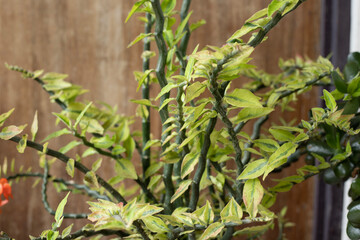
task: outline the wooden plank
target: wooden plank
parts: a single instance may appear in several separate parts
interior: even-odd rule
[[[0,61],[18,65],[25,68],[67,73],[71,82],[81,85],[92,91],[86,95],[87,99],[104,101],[113,104],[118,104],[120,112],[127,115],[136,113],[134,104],[128,103],[130,99],[139,98],[140,94],[135,91],[137,84],[134,80],[132,71],[141,69],[141,43],[129,49],[125,48],[143,29],[136,17],[124,25],[125,18],[134,1],[101,0],[64,0],[60,1],[42,0],[0,0]],[[293,57],[298,54],[314,57],[319,53],[319,30],[320,0],[313,0],[305,2],[296,13],[286,17],[269,35],[269,40],[257,49],[254,55],[254,63],[269,72],[277,72],[277,61],[279,57],[286,58]],[[17,109],[9,122],[14,124],[31,123],[35,110],[39,111],[39,139],[43,138],[53,130],[54,118],[50,113],[59,110],[58,106],[49,103],[47,94],[35,83],[20,78],[18,74],[9,71],[0,66],[0,113],[13,107]],[[217,0],[193,1],[194,14],[191,22],[204,18],[208,23],[193,34],[189,49],[200,43],[200,47],[207,45],[222,45],[231,34],[254,12],[266,6],[271,1]],[[53,218],[43,208],[41,203],[40,184],[35,188],[31,188],[33,180],[13,184],[14,198],[2,211],[0,222],[1,229],[17,239],[26,239],[29,235],[39,235],[43,229],[49,228]],[[310,239],[312,222],[313,183],[309,181],[288,194],[280,194],[277,209],[287,202],[296,207],[289,208],[288,219],[298,225],[292,228],[286,233],[289,239]],[[16,154],[14,143],[0,143],[0,163],[6,156],[17,159],[17,166],[37,166],[37,154],[27,149],[25,155]],[[315,104],[310,93],[302,97],[294,115],[287,116],[286,120],[307,115],[306,108]],[[70,203],[64,210],[80,212],[86,211],[88,207],[79,196],[70,196]],[[153,114],[152,130],[155,135],[160,135],[160,119]],[[60,164],[56,164],[51,173],[61,177],[67,175]],[[55,207],[64,195],[51,194],[49,198],[51,206]],[[51,147],[55,148],[59,147],[59,141],[50,142]],[[112,172],[110,165],[104,169],[101,174]],[[84,220],[73,227],[78,230],[85,221]],[[81,182],[82,175],[78,174],[74,180]],[[156,96],[156,89],[152,88],[152,95]],[[274,239],[275,233],[266,239]],[[64,221],[65,226],[72,221]]]

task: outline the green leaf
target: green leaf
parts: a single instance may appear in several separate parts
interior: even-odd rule
[[[258,206],[260,203],[262,199],[264,192],[264,190],[258,178],[254,179],[250,179],[246,181],[244,185],[243,196],[243,200],[246,207],[246,209],[250,216],[250,218],[255,218],[257,214],[258,210]]]
[[[246,89],[235,89],[232,93],[228,94],[225,95],[224,100],[229,104],[233,106],[239,107],[250,108],[263,108],[263,107],[259,100],[260,98],[256,96],[250,91]]]
[[[55,215],[55,221],[58,223],[62,217],[63,215],[64,208],[67,202],[67,199],[70,193],[71,192],[68,192],[64,199],[61,201],[56,210]]]
[[[203,131],[204,130],[198,130],[200,131],[195,131],[182,142],[178,148],[179,148],[179,149],[183,147],[187,144],[193,139],[197,136],[200,136]]]
[[[157,100],[163,95],[166,93],[167,93],[172,89],[177,87],[177,84],[173,83],[169,82],[171,83],[169,83],[164,87],[162,88],[160,92],[155,99],[156,100]]]
[[[132,8],[128,14],[127,19],[126,17],[125,23],[127,22],[134,13],[138,11],[138,10],[144,3],[148,1],[149,0],[140,0],[138,1],[134,4]]]
[[[298,145],[291,142],[286,142],[288,143],[285,143],[277,150],[270,156],[263,178],[264,180],[268,174],[274,169],[280,166],[285,162],[286,162],[286,158],[288,157],[295,152]]]
[[[205,23],[207,22],[203,19],[202,19],[198,21],[192,24],[191,24],[189,28],[190,28],[190,32],[192,32],[203,25],[207,24]]]
[[[262,28],[259,25],[251,23],[252,22],[246,22],[243,26],[232,35],[227,41],[228,42],[232,41],[233,40],[238,39],[252,31],[256,30],[257,29]]]
[[[165,15],[169,14],[175,7],[176,5],[176,0],[163,0],[161,3],[161,7]]]
[[[337,90],[343,93],[347,93],[347,88],[348,88],[347,84],[343,78],[339,75],[337,71],[333,71],[331,74],[331,76],[333,80]]]
[[[74,127],[75,130],[77,126],[80,122],[86,112],[90,107],[92,104],[92,102],[90,102],[90,103],[86,105],[86,106],[81,112],[76,119],[75,123],[73,127]]]
[[[271,221],[263,225],[248,227],[242,229],[237,231],[233,234],[233,236],[240,235],[256,236],[260,234],[262,235],[264,233],[273,225],[273,222]]]
[[[55,80],[57,81],[53,81],[47,84],[44,84],[43,86],[46,91],[56,91],[68,88],[72,86],[72,84],[68,82],[61,80]]]
[[[191,77],[191,73],[193,72],[193,68],[195,64],[196,60],[194,57],[194,56],[198,49],[199,45],[197,45],[192,53],[189,57],[188,63],[187,63],[184,75],[188,82],[190,81]]]
[[[153,163],[146,169],[145,174],[145,178],[148,178],[152,176],[156,173],[162,168],[164,164],[161,162],[156,162],[154,163]]]
[[[73,140],[75,141],[72,141],[65,146],[59,149],[59,153],[60,152],[64,154],[66,153],[75,147],[82,144],[81,143],[80,141]]]
[[[71,158],[70,158],[68,162],[67,160],[66,168],[66,172],[67,172],[69,176],[73,178],[74,176],[75,167],[74,169],[75,161],[75,160]]]
[[[26,134],[22,136],[22,139],[21,139],[16,147],[19,153],[24,153],[24,151],[27,145],[27,141],[28,135]]]
[[[333,96],[325,89],[324,88],[323,92],[325,103],[327,107],[328,108],[332,111],[335,111],[337,106],[336,107],[336,102]]]
[[[153,232],[168,232],[169,230],[169,229],[165,223],[160,218],[152,216],[148,216],[142,219],[145,224],[147,228]]]
[[[148,106],[153,108],[155,109],[159,108],[155,105],[153,105],[149,99],[142,99],[136,100],[138,99],[129,100],[131,101],[131,102],[142,105]]]
[[[113,155],[119,155],[125,152],[126,152],[126,150],[123,146],[119,145],[115,145],[112,150],[113,151],[111,151]]]
[[[73,222],[72,224],[65,228],[62,232],[62,233],[61,237],[64,238],[70,234],[73,226]]]
[[[97,148],[101,148],[105,149],[109,148],[114,144],[114,140],[109,137],[109,135],[105,135],[105,136],[99,138],[95,138],[95,137],[90,140],[94,145]]]
[[[171,198],[171,203],[172,203],[178,198],[188,189],[192,182],[192,180],[190,179],[186,180],[185,180],[180,183],[176,191],[172,197]]]
[[[293,183],[289,182],[281,182],[279,183],[273,187],[269,189],[269,191],[274,192],[287,192],[292,189]]]
[[[283,6],[285,1],[281,0],[273,0],[268,6],[267,13],[269,17],[270,17]]]
[[[37,112],[36,110],[34,117],[33,122],[31,126],[32,141],[34,141],[38,130],[38,117]]]
[[[241,223],[241,219],[243,215],[243,212],[241,206],[237,203],[233,197],[232,197],[225,207],[224,207],[220,213],[221,219],[224,222],[228,222]]]
[[[252,162],[246,165],[246,167],[236,180],[249,179],[253,179],[258,177],[262,175],[264,172],[266,168],[267,164],[267,160],[265,159],[261,159]]]
[[[54,113],[52,114],[54,115],[64,123],[67,127],[71,128],[71,120],[66,116],[62,114]]]
[[[92,165],[91,169],[94,173],[95,172],[101,167],[102,159],[103,158],[99,158],[99,159],[95,161]]]
[[[84,178],[84,182],[90,185],[91,186],[96,186],[94,187],[99,188],[99,186],[96,175],[93,171],[89,171],[85,174]]]
[[[49,141],[49,140],[63,135],[70,134],[71,134],[71,131],[65,128],[63,129],[62,129],[58,131],[54,132],[49,135],[44,139],[41,142],[43,143]]]
[[[266,15],[268,11],[268,10],[269,9],[265,8],[261,10],[252,15],[249,19],[246,20],[246,22],[250,22],[258,19],[262,17],[266,16]]]
[[[271,153],[275,151],[280,147],[278,143],[275,141],[271,139],[257,139],[253,141],[255,145],[255,146],[259,147],[262,151],[268,152],[272,152]]]
[[[274,137],[276,140],[281,141],[293,141],[295,138],[295,136],[289,131],[282,129],[270,128],[269,131]]]
[[[59,73],[58,73],[51,72],[47,73],[40,79],[46,82],[49,82],[62,80],[66,79],[68,76],[67,74],[63,74]]]
[[[237,116],[236,121],[239,122],[247,121],[251,119],[257,118],[268,115],[269,114],[275,109],[266,107],[262,108],[247,108],[249,107],[242,109]]]
[[[150,36],[154,35],[153,33],[149,33],[145,34],[146,33],[142,33],[138,35],[127,47],[128,48],[132,46],[143,39]]]
[[[208,226],[201,236],[200,236],[199,240],[206,240],[212,238],[216,238],[221,232],[225,226],[224,224],[219,222],[215,222]]]
[[[140,88],[149,75],[151,73],[155,71],[154,69],[150,69],[148,70],[147,70],[143,73],[141,73],[141,77],[142,78],[138,79],[138,86],[136,91],[139,91]]]
[[[15,108],[13,108],[7,112],[0,115],[0,127],[1,127],[7,118],[11,115]]]
[[[130,160],[126,159],[120,159],[120,160],[116,162],[115,169],[116,173],[124,178],[137,179],[138,177],[135,168],[133,164]]]
[[[206,87],[206,85],[202,83],[195,81],[197,82],[195,82],[186,88],[185,103],[185,104],[189,102],[195,98],[199,96],[205,91]]]
[[[25,125],[23,126],[17,126],[11,125],[7,127],[4,127],[0,133],[0,139],[7,140],[8,140],[17,135],[21,133],[25,127]]]
[[[200,154],[200,152],[190,152],[185,156],[181,165],[181,178],[183,179],[194,170],[194,168],[198,161]]]
[[[158,139],[155,139],[147,141],[143,149],[144,150],[145,150],[151,147],[152,146],[156,145],[157,146],[161,146],[161,141]]]
[[[202,225],[208,225],[213,222],[214,218],[214,213],[208,200],[207,199],[205,206],[202,207],[193,212],[193,213],[198,219]]]

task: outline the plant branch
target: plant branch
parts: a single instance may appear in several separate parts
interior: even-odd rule
[[[144,148],[146,144],[150,139],[150,107],[146,105],[146,108],[148,112],[149,113],[147,117],[142,119],[142,140],[143,144],[142,145],[141,158],[143,173],[143,175],[144,185],[146,189],[148,185],[150,180],[145,178],[145,173],[148,168],[149,168],[150,164],[150,158],[151,152],[150,148],[149,148],[145,150]],[[145,82],[142,86],[142,99],[149,99],[149,91],[150,77],[148,76],[146,81]],[[146,17],[147,21],[145,24],[145,34],[147,34],[151,32],[152,27],[153,23],[151,14],[150,13],[146,13]],[[150,69],[150,62],[149,58],[144,57],[143,60],[143,72]],[[144,40],[143,49],[145,51],[149,51],[150,49],[151,43],[149,38],[145,38]]]
[[[44,165],[44,169],[42,189],[41,194],[42,192],[42,201],[45,208],[51,215],[55,215],[55,211],[51,208],[47,200],[47,193],[48,173],[49,169],[48,162],[45,158]],[[63,216],[64,218],[79,219],[83,218],[87,218],[88,214],[80,214],[68,213],[64,213]]]
[[[206,164],[207,154],[211,144],[211,141],[210,136],[214,129],[217,121],[217,117],[216,117],[209,119],[209,123],[207,126],[206,131],[204,135],[204,141],[201,150],[200,154],[197,168],[194,175],[193,180],[191,187],[191,198],[189,203],[189,207],[191,212],[195,211],[198,202],[200,190],[200,181],[205,169]]]
[[[156,75],[159,82],[161,89],[167,85],[167,81],[165,71],[166,61],[168,52],[167,51],[167,47],[163,35],[164,24],[165,20],[161,5],[159,0],[150,0],[151,4],[155,14],[155,40],[159,53],[156,71]],[[163,174],[163,179],[165,186],[165,190],[164,207],[166,213],[171,213],[172,209],[171,198],[174,193],[174,188],[172,180],[173,164],[165,164]],[[164,122],[169,118],[168,107],[167,105],[160,110],[160,116],[162,124],[162,132],[170,126]],[[169,98],[169,93],[167,93],[162,96],[160,102],[160,106],[167,99]],[[169,132],[162,134],[162,143],[169,136]],[[169,141],[167,144],[162,144],[162,151],[165,151],[169,145]]]
[[[53,182],[58,183],[64,184],[64,185],[72,187],[75,189],[84,191],[88,196],[97,199],[102,199],[110,201],[111,200],[108,196],[104,195],[102,195],[98,192],[89,188],[88,186],[81,184],[77,184],[71,181],[67,181],[61,178],[54,178],[50,175],[49,174],[47,178]],[[39,173],[20,173],[7,177],[7,180],[18,179],[16,178],[27,177],[32,177],[43,178],[45,174]]]
[[[75,239],[81,237],[89,237],[97,235],[101,235],[105,236],[116,235],[122,238],[128,236],[128,234],[118,230],[112,230],[104,229],[102,230],[96,230],[98,231],[92,230],[79,230],[68,235],[64,237],[58,237],[55,239],[60,240],[70,240]],[[46,240],[46,238],[38,237],[39,238],[34,238],[34,240]]]

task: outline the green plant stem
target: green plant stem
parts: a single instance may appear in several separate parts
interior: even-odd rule
[[[169,238],[167,239],[172,240],[177,239],[182,232],[193,230],[197,231],[198,230],[204,230],[209,226],[199,225],[201,224],[196,224],[192,227],[187,226],[185,227],[178,227],[173,229],[171,233],[172,233],[172,236]],[[259,218],[255,218],[253,219],[245,219],[240,223],[238,223],[228,222],[223,225],[225,225],[224,227],[226,228],[237,227],[245,225],[248,225],[257,222],[268,222],[263,220],[265,219]]]
[[[167,47],[163,35],[164,21],[165,21],[161,5],[159,0],[150,0],[151,4],[155,14],[155,40],[157,47],[159,51],[159,55],[156,70],[156,75],[161,89],[167,85],[167,81],[166,77],[165,70],[167,55]],[[165,194],[164,203],[165,213],[171,213],[173,208],[171,202],[170,203],[171,198],[174,193],[174,188],[172,180],[173,164],[165,164],[163,174],[163,179],[165,186]],[[164,124],[169,117],[168,108],[167,105],[160,110],[160,116],[162,124],[162,132],[170,126],[170,124]],[[160,106],[167,99],[169,98],[169,93],[167,93],[162,96],[160,102]],[[162,134],[162,143],[169,136],[169,132]],[[164,152],[169,145],[169,141],[167,144],[162,144],[162,149]]]
[[[121,194],[116,190],[108,183],[98,175],[96,173],[96,176],[98,183],[112,195],[117,201],[118,202],[123,202],[125,206],[127,202]],[[70,160],[70,158],[64,154],[60,153],[60,152],[47,148],[45,154],[54,157],[63,162],[66,163]],[[141,224],[139,220],[138,220],[133,223],[140,235],[146,240],[150,240],[150,239],[145,232],[141,225]],[[41,152],[42,152],[44,151],[44,147],[40,144],[27,140],[27,141],[26,145],[31,148],[35,149]],[[85,174],[90,171],[89,169],[82,164],[76,161],[75,162],[75,168],[84,173]],[[22,138],[15,136],[8,140],[18,143]]]
[[[92,230],[79,230],[68,235],[64,237],[57,237],[56,240],[68,240],[75,239],[81,237],[89,237],[97,235],[101,235],[105,236],[116,235],[122,238],[128,236],[128,234],[118,230],[113,230],[103,229],[105,230],[100,230],[96,231]],[[38,237],[39,238],[34,238],[34,240],[46,240],[46,238]]]
[[[47,160],[45,158],[44,166],[44,170],[42,188],[42,192],[41,190],[42,196],[42,201],[45,208],[51,215],[55,215],[55,211],[51,208],[47,200],[47,194],[48,174],[49,168]],[[68,213],[64,213],[63,216],[65,218],[76,219],[87,218],[88,214],[80,214]]]
[[[60,183],[74,188],[75,189],[83,191],[90,197],[94,198],[95,199],[102,199],[110,201],[111,200],[108,196],[100,194],[100,193],[96,191],[91,189],[85,185],[81,184],[77,184],[71,181],[67,181],[61,178],[54,178],[50,175],[49,174],[47,178],[51,181],[55,183]],[[25,177],[32,177],[43,178],[45,174],[39,173],[27,172],[25,173],[20,173],[13,175],[7,177],[7,180],[10,180]]]
[[[151,133],[150,124],[150,107],[146,105],[146,108],[148,112],[149,113],[147,117],[142,119],[142,143],[143,141],[142,148],[141,159],[142,163],[143,175],[144,185],[147,189],[150,179],[146,179],[145,174],[146,170],[149,168],[150,164],[150,156],[151,152],[150,148],[144,150],[144,148],[146,144],[150,139],[150,131]],[[146,81],[145,82],[142,86],[142,98],[145,99],[149,99],[149,93],[150,77],[148,76]],[[153,23],[152,21],[152,17],[150,13],[146,13],[146,17],[147,21],[145,24],[145,34],[147,34],[151,32],[152,27]],[[151,42],[149,38],[145,38],[144,41],[143,50],[145,51],[149,51],[151,46]],[[143,72],[150,69],[150,60],[147,58],[143,58]]]
[[[87,140],[85,136],[82,136],[78,133],[74,131],[73,132],[74,136],[82,140],[82,141],[84,145],[92,148],[102,155],[107,156],[113,159],[118,163],[121,164],[121,159],[118,158],[124,158],[120,155],[115,155],[110,152],[106,151],[96,147],[95,145]],[[143,181],[142,182],[139,176],[136,177],[138,178],[134,180],[142,189],[146,196],[151,199],[154,203],[157,203],[157,199],[155,197],[147,188],[147,184]]]
[[[193,180],[191,187],[191,196],[189,204],[189,208],[191,212],[195,211],[199,197],[200,189],[200,181],[205,169],[206,164],[207,154],[211,144],[210,136],[214,129],[217,121],[217,117],[210,119],[206,129],[206,131],[204,135],[204,141],[201,150],[200,154],[197,168],[194,175]]]

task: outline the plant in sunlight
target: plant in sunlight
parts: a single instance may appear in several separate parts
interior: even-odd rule
[[[9,181],[20,178],[37,177],[42,183],[42,201],[47,211],[55,216],[55,221],[50,228],[34,239],[72,239],[83,237],[110,235],[122,239],[230,239],[241,234],[249,239],[257,239],[277,224],[280,234],[279,239],[283,239],[283,228],[293,226],[285,219],[286,207],[279,214],[271,210],[278,194],[289,190],[312,176],[321,175],[329,184],[344,181],[352,175],[355,179],[349,194],[355,200],[349,208],[348,235],[353,239],[360,238],[360,215],[359,211],[360,185],[358,178],[360,143],[359,129],[360,117],[358,113],[360,92],[360,53],[350,53],[345,70],[335,69],[327,58],[320,57],[315,60],[299,58],[279,61],[280,74],[268,74],[251,64],[251,55],[266,38],[267,33],[287,15],[301,5],[305,0],[273,0],[268,7],[255,13],[221,46],[208,46],[204,48],[186,49],[192,32],[204,24],[204,20],[191,24],[190,0],[181,0],[181,9],[177,10],[176,0],[139,0],[133,6],[126,20],[138,13],[146,29],[129,46],[143,42],[143,70],[134,73],[142,99],[130,100],[137,104],[137,117],[119,115],[114,108],[106,104],[78,100],[78,96],[87,92],[79,86],[66,81],[67,74],[38,71],[31,72],[16,66],[6,65],[8,69],[20,72],[24,78],[35,80],[50,96],[50,100],[60,106],[60,111],[53,114],[61,129],[52,133],[40,142],[36,137],[38,122],[36,113],[29,133],[21,135],[26,126],[2,126],[14,109],[0,115],[1,139],[18,143],[17,148],[21,154],[26,147],[38,151],[41,173],[20,169],[16,172],[12,161],[11,171],[6,172],[7,160],[3,165],[2,170]],[[263,127],[265,123],[280,111],[292,111],[290,104],[296,101],[298,96],[316,87],[333,86],[333,91],[322,90],[322,98],[325,102],[325,106],[309,109],[310,117],[297,122],[272,122],[271,127]],[[89,197],[89,213],[63,213],[68,194],[54,212],[47,201],[47,185],[52,182],[57,190],[84,194]],[[272,173],[281,171],[306,156],[306,160],[294,174],[281,179],[269,179]],[[90,223],[73,232],[71,224],[59,233],[63,218],[87,218]],[[159,114],[162,124],[162,136],[158,139],[151,134],[150,109]],[[69,179],[58,178],[49,174],[53,161],[62,161]],[[64,135],[71,135],[59,150],[50,148],[51,141]],[[10,186],[5,180],[1,180],[2,192],[6,199],[11,195]],[[72,179],[76,170],[83,173],[84,183],[75,183]],[[160,85],[160,90],[153,99],[149,97],[150,85]],[[96,172],[104,165],[111,165],[114,171],[105,175]],[[132,131],[131,125],[136,121],[141,121],[141,131]],[[242,81],[248,79],[239,89],[230,85],[235,81]],[[82,154],[71,154],[74,148],[82,150]],[[150,69],[150,61],[156,62],[156,69]],[[156,46],[157,50],[151,51],[150,45]],[[98,159],[89,165],[88,159]],[[253,132],[244,131],[245,126]]]

